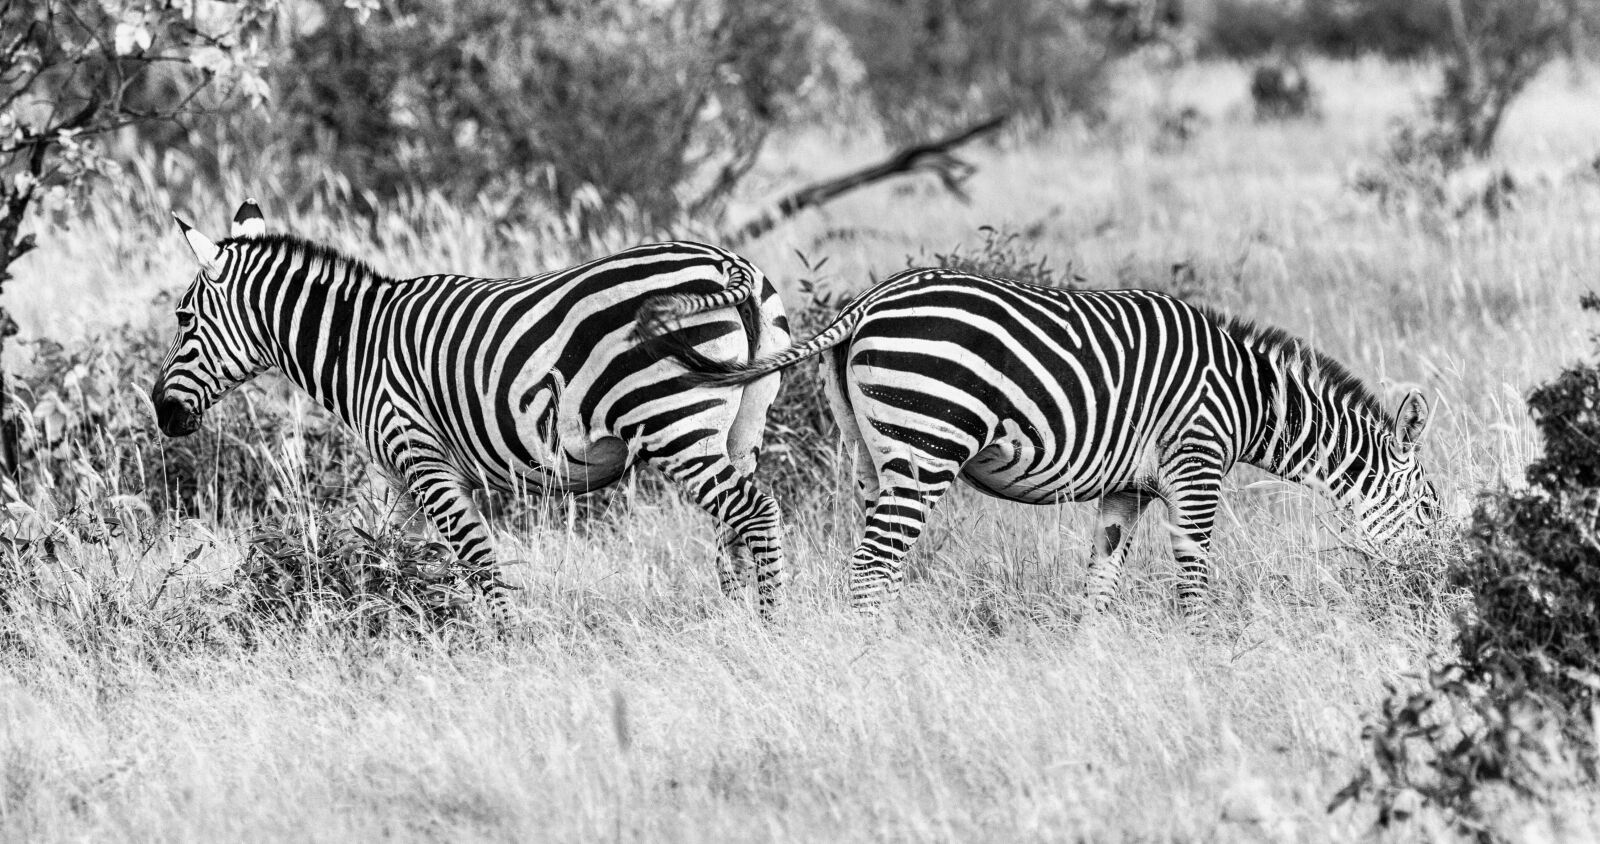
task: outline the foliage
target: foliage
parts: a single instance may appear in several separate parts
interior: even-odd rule
[[[248,0],[231,4],[106,0],[71,2],[64,0],[0,0],[0,199],[0,289],[11,277],[11,266],[34,247],[33,237],[20,232],[26,212],[41,195],[58,206],[86,188],[96,176],[115,174],[115,166],[102,155],[95,138],[125,126],[174,118],[199,111],[209,103],[239,94],[258,104],[266,93],[253,44],[277,6],[277,0]],[[0,373],[0,468],[10,475],[16,472],[15,425],[6,412],[4,377]],[[0,351],[14,326],[0,307]]]
[[[354,522],[350,514],[322,510],[311,516],[295,515],[255,530],[242,563],[222,592],[242,618],[300,624],[309,622],[332,623],[371,633],[417,626],[437,627],[469,616],[474,593],[467,574],[453,560],[447,545],[411,535],[389,521],[368,528]]]
[[[862,65],[864,89],[892,141],[917,140],[983,115],[1006,111],[1029,114],[1049,121],[1070,113],[1099,114],[1107,91],[1107,72],[1114,55],[1105,26],[1052,0],[910,0],[904,3],[886,3],[875,0],[823,0],[824,11],[850,44]]]
[[[1461,831],[1486,840],[1495,836],[1486,822],[1495,787],[1538,798],[1556,787],[1600,782],[1600,746],[1593,718],[1600,696],[1600,492],[1600,366],[1591,362],[1570,369],[1532,393],[1527,402],[1545,442],[1545,453],[1527,468],[1527,490],[1504,490],[1485,496],[1474,515],[1470,536],[1474,552],[1450,572],[1450,582],[1471,594],[1473,612],[1462,621],[1451,660],[1428,676],[1423,690],[1408,694],[1393,692],[1366,734],[1372,757],[1334,802],[1368,798],[1377,805],[1380,826],[1404,820],[1412,803],[1444,809]],[[1600,299],[1587,297],[1585,308],[1600,309]]]
[[[1451,37],[1447,48],[1443,87],[1431,103],[1431,116],[1448,166],[1462,156],[1482,157],[1490,151],[1507,107],[1568,42],[1568,33],[1579,24],[1580,15],[1593,16],[1596,12],[1558,0],[1450,0]]]
[[[45,339],[26,342],[33,358],[14,384],[19,401],[19,446],[26,471],[22,489],[31,499],[46,495],[69,507],[117,495],[139,495],[156,514],[254,518],[283,511],[288,501],[304,498],[327,506],[347,502],[364,481],[366,460],[354,437],[320,410],[305,414],[292,414],[291,399],[269,381],[248,384],[209,411],[204,431],[179,440],[163,438],[154,424],[144,386],[151,384],[170,337],[150,322],[123,325],[69,346]]]
[[[1041,254],[1033,238],[1024,237],[1022,233],[986,225],[978,228],[983,242],[975,247],[959,245],[947,253],[934,253],[932,258],[934,265],[963,272],[1008,279],[1046,286],[1076,289],[1085,280],[1073,272],[1070,265],[1061,270],[1050,265],[1048,256]],[[917,263],[913,260],[908,260],[913,266]]]
[[[1448,182],[1468,161],[1486,156],[1491,151],[1507,108],[1545,66],[1570,44],[1571,31],[1593,20],[1596,10],[1554,0],[1452,0],[1448,5],[1450,23],[1449,38],[1439,46],[1444,55],[1444,81],[1422,116],[1398,121],[1377,164],[1359,172],[1353,186],[1359,192],[1374,196],[1385,209],[1441,210],[1448,203]],[[1496,216],[1514,185],[1504,176],[1477,203]],[[1453,209],[1458,215],[1468,209]]]
[[[1446,0],[1339,0],[1335,3],[1309,0],[1214,0],[1199,40],[1203,53],[1239,58],[1253,58],[1284,50],[1317,52],[1339,57],[1373,53],[1396,59],[1415,58],[1444,49],[1451,37]]]
[[[291,36],[273,75],[280,101],[276,120],[253,127],[282,145],[310,179],[329,166],[379,201],[413,190],[435,188],[459,203],[485,195],[513,198],[524,213],[530,197],[591,216],[615,216],[623,205],[646,221],[664,222],[681,213],[712,210],[752,165],[771,129],[793,111],[827,65],[821,54],[807,3],[704,1],[665,4],[636,0],[607,0],[598,3],[407,0],[361,23],[359,11],[330,7]]]
[[[1257,120],[1278,120],[1299,118],[1314,114],[1316,110],[1316,94],[1302,65],[1294,60],[1274,60],[1257,65],[1252,73],[1250,92]]]

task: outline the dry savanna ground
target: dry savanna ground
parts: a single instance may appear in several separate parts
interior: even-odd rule
[[[947,499],[913,559],[906,603],[882,623],[861,624],[845,608],[840,585],[857,518],[841,473],[816,479],[814,495],[785,500],[795,577],[788,619],[770,628],[717,594],[708,522],[676,499],[622,490],[605,518],[575,524],[556,516],[503,530],[499,543],[520,593],[516,633],[356,636],[330,628],[268,630],[253,642],[190,644],[163,631],[165,608],[184,608],[240,564],[243,536],[226,528],[189,522],[151,546],[115,542],[72,550],[63,604],[19,606],[0,625],[0,839],[9,840],[672,840],[1350,840],[1372,823],[1364,810],[1325,811],[1361,756],[1361,721],[1385,692],[1448,643],[1454,599],[1435,587],[1447,545],[1378,560],[1348,549],[1328,504],[1309,491],[1241,470],[1220,516],[1215,579],[1220,633],[1196,638],[1174,616],[1171,563],[1158,518],[1147,518],[1119,600],[1105,617],[1079,618],[1091,507],[1027,508],[961,492]],[[1306,335],[1395,400],[1413,385],[1437,398],[1425,458],[1458,518],[1481,488],[1514,482],[1537,448],[1520,396],[1587,350],[1590,326],[1575,303],[1600,274],[1600,181],[1575,175],[1597,153],[1596,69],[1553,69],[1510,114],[1499,160],[1526,186],[1502,218],[1388,215],[1349,188],[1353,170],[1374,160],[1392,118],[1412,112],[1436,78],[1429,69],[1357,62],[1313,66],[1324,93],[1321,122],[1258,125],[1248,117],[1245,70],[1225,64],[1127,76],[1109,126],[1061,131],[972,152],[979,169],[968,205],[920,183],[877,187],[782,228],[744,250],[774,277],[853,289],[906,265],[907,257],[974,242],[979,225],[1003,226],[1099,286],[1165,284],[1174,262],[1193,266],[1190,294]],[[72,336],[143,311],[156,290],[183,285],[191,272],[179,239],[155,224],[121,225],[113,203],[80,220],[48,220],[9,297],[27,335]],[[335,242],[394,271],[528,272],[561,262],[569,251],[533,240],[489,251],[486,225],[469,210],[443,210],[428,233],[380,226],[374,239],[330,213],[272,223]],[[750,200],[875,155],[872,141],[814,133],[773,147]],[[1511,804],[1503,824],[1520,834],[1583,838],[1582,816]],[[1156,114],[1188,105],[1203,115],[1198,135],[1183,145],[1161,141]],[[139,613],[108,619],[86,610],[105,589],[131,593]],[[191,210],[220,227],[235,194]],[[807,272],[794,251],[830,259],[819,275]],[[258,190],[263,174],[242,173],[229,191]]]

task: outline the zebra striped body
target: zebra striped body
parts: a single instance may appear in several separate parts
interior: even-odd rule
[[[573,268],[528,278],[482,279],[443,274],[394,281],[325,247],[288,237],[245,234],[214,245],[185,228],[203,271],[179,303],[180,331],[152,394],[164,432],[178,436],[197,429],[203,411],[235,385],[275,367],[363,436],[371,454],[400,478],[464,563],[486,573],[493,564],[488,533],[468,494],[472,488],[582,492],[611,484],[636,462],[652,464],[733,532],[722,585],[730,592],[747,581],[752,556],[764,611],[770,612],[784,576],[777,507],[750,479],[776,380],[762,380],[740,390],[692,388],[679,369],[642,349],[633,324],[643,302],[672,296],[694,342],[738,360],[782,349],[788,342],[786,319],[773,286],[753,267],[733,253],[696,243],[666,243],[641,246]]]
[[[857,450],[859,487],[867,513],[865,535],[852,560],[852,601],[867,610],[899,590],[902,559],[921,532],[932,507],[958,478],[991,495],[1031,504],[1099,500],[1101,513],[1090,579],[1096,609],[1110,601],[1136,518],[1153,499],[1168,504],[1180,571],[1179,600],[1188,615],[1203,616],[1209,547],[1223,476],[1237,461],[1250,463],[1291,479],[1322,484],[1341,502],[1356,507],[1369,534],[1380,537],[1430,517],[1435,498],[1415,462],[1416,439],[1426,419],[1420,396],[1408,400],[1399,426],[1342,367],[1281,332],[1232,321],[1160,293],[1139,290],[1071,291],[942,270],[910,270],[880,283],[854,300],[829,327],[810,342],[750,363],[713,360],[681,345],[674,350],[706,384],[744,384],[821,353],[828,398],[843,435]]]

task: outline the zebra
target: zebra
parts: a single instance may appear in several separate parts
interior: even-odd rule
[[[1419,442],[1431,415],[1425,398],[1412,391],[1392,417],[1366,387],[1337,362],[1289,334],[1147,290],[1070,290],[941,269],[910,269],[880,282],[852,300],[826,328],[805,343],[749,361],[714,359],[658,327],[652,330],[657,353],[677,357],[703,386],[735,388],[821,354],[824,390],[846,446],[853,450],[866,530],[850,561],[850,597],[854,608],[872,614],[901,591],[903,559],[924,529],[932,508],[958,478],[988,495],[1026,504],[1099,501],[1088,582],[1091,609],[1103,613],[1116,589],[1135,523],[1149,504],[1160,499],[1168,509],[1180,609],[1191,621],[1206,624],[1210,545],[1224,475],[1239,461],[1321,488],[1357,511],[1363,532],[1379,541],[1438,519],[1438,497],[1418,462]]]
[[[475,488],[581,493],[613,484],[634,464],[647,463],[727,528],[718,577],[724,594],[738,595],[754,580],[763,617],[775,613],[786,574],[778,507],[751,479],[778,379],[755,379],[736,391],[693,387],[680,369],[647,353],[633,327],[645,301],[659,317],[688,321],[689,341],[732,360],[769,354],[790,344],[785,311],[773,285],[748,261],[717,247],[685,241],[642,245],[571,268],[529,277],[489,279],[444,274],[395,279],[325,245],[284,234],[269,234],[258,205],[250,199],[239,208],[229,237],[217,243],[174,214],[200,271],[176,305],[179,328],[150,394],[160,429],[171,437],[196,432],[207,409],[236,386],[274,367],[359,434],[376,462],[397,479],[498,608],[504,606],[506,587],[495,572],[489,533],[469,494]]]

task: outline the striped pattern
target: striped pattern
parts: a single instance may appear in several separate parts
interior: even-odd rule
[[[942,270],[908,270],[858,296],[816,339],[752,362],[716,359],[680,345],[673,350],[708,385],[740,385],[820,354],[833,415],[858,457],[858,486],[867,512],[865,534],[851,560],[853,605],[869,610],[900,590],[903,558],[921,533],[935,503],[958,478],[995,497],[1032,504],[1098,500],[1100,509],[1090,581],[1093,605],[1102,610],[1112,597],[1137,517],[1155,499],[1168,505],[1184,614],[1204,620],[1209,552],[1223,475],[1238,461],[1320,487],[1356,510],[1367,533],[1378,539],[1435,518],[1436,498],[1415,459],[1428,408],[1418,394],[1407,398],[1398,421],[1384,412],[1370,392],[1336,363],[1282,332],[1228,319],[1160,293],[1134,290],[1071,291]]]
[[[644,350],[633,326],[643,304],[665,294],[686,326],[681,336],[707,353],[741,361],[788,345],[787,323],[774,288],[756,269],[731,252],[695,243],[662,243],[638,247],[570,269],[527,278],[481,279],[451,274],[392,280],[330,249],[290,237],[245,234],[214,244],[185,227],[203,271],[178,304],[180,329],[152,394],[163,430],[175,436],[193,432],[206,409],[236,385],[271,367],[278,369],[362,435],[372,454],[399,477],[459,557],[497,589],[489,533],[468,494],[476,486],[508,491],[588,491],[611,484],[638,462],[653,466],[730,530],[720,582],[732,594],[754,578],[763,612],[772,613],[785,575],[778,507],[751,479],[768,409],[779,384],[774,377],[734,389],[691,386],[681,369]]]

